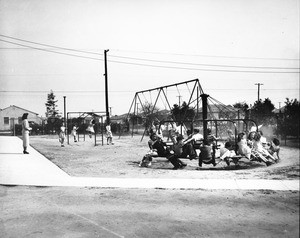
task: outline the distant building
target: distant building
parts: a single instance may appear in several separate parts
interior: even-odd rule
[[[283,113],[285,112],[286,106],[284,106],[278,109],[274,109],[273,112],[274,113],[276,114]]]
[[[208,119],[232,119],[245,118],[245,117],[244,113],[240,110],[230,105],[212,104],[210,105],[209,103],[207,110],[207,114]],[[201,106],[198,111],[198,118],[202,119],[203,115],[203,109]]]
[[[29,122],[33,122],[40,125],[42,124],[42,118],[38,116],[38,113],[33,112],[29,110],[13,105],[3,109],[0,109],[0,131],[4,131],[13,130],[14,126],[14,125],[23,123],[22,122],[22,116],[24,113],[28,113],[28,120]]]
[[[110,117],[110,121],[113,123],[118,123],[118,124],[122,123],[126,120],[127,116],[127,114],[122,114],[124,115],[118,115],[112,116]]]

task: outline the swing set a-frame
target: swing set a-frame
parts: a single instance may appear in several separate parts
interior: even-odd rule
[[[229,107],[217,100],[204,93],[204,92],[200,84],[199,79],[195,79],[173,84],[136,92],[127,115],[127,122],[130,115],[134,116],[138,116],[138,105],[140,105],[142,111],[146,111],[145,106],[145,102],[140,97],[146,93],[156,92],[157,94],[153,104],[151,99],[151,110],[148,114],[153,114],[159,99],[164,99],[166,103],[165,105],[166,109],[171,113],[172,109],[168,95],[168,89],[176,87],[178,96],[176,97],[181,97],[180,95],[181,93],[178,87],[184,85],[188,88],[188,96],[185,101],[188,108],[193,108],[196,112],[192,121],[201,121],[203,128],[203,134],[204,138],[207,138],[207,129],[209,123],[215,123],[216,131],[218,126],[217,123],[221,123],[230,120],[234,124],[234,128],[236,122],[238,123],[243,122],[247,128],[249,122],[254,123],[257,128],[257,126],[255,122],[249,119],[241,118],[239,112],[236,108]],[[186,122],[191,120],[187,118],[186,112],[180,116],[180,121],[177,121],[179,125],[183,125],[185,121]],[[215,115],[216,111],[223,113],[223,120],[219,118]],[[135,120],[131,120],[132,124],[132,136],[133,136],[135,124]],[[200,119],[199,114],[200,102],[202,105],[201,112],[202,116]],[[148,128],[145,126],[144,132],[141,140],[142,140]],[[173,114],[171,114],[171,120],[175,121],[175,118]],[[189,85],[193,86],[192,90],[189,89]],[[232,115],[236,118],[232,120]],[[180,108],[180,100],[178,105]],[[133,114],[131,112],[133,108]]]
[[[138,117],[138,105],[141,105],[141,110],[146,112],[145,103],[149,102],[141,99],[141,98],[145,93],[149,93],[156,92],[156,97],[153,104],[152,97],[151,100],[151,110],[148,114],[153,114],[159,100],[160,99],[165,101],[167,103],[164,103],[165,109],[171,111],[172,109],[168,95],[168,89],[176,87],[178,95],[180,105],[180,91],[178,88],[179,86],[186,85],[189,93],[186,102],[186,106],[189,107],[194,104],[193,108],[197,107],[197,115],[198,113],[199,103],[198,98],[199,100],[200,95],[204,93],[199,81],[199,79],[194,79],[192,80],[186,81],[178,83],[168,85],[142,91],[136,92],[128,113],[127,118],[128,119],[130,114]],[[135,124],[133,119],[132,121],[132,136],[133,134]],[[186,119],[186,115],[182,115],[181,121],[184,121]],[[142,136],[144,136],[147,129],[146,127]],[[192,85],[192,90],[190,90],[189,85]],[[174,116],[171,114],[173,120],[175,120]],[[131,114],[132,109],[133,109],[133,113]],[[196,94],[196,99],[194,98]],[[196,102],[196,107],[195,105]]]

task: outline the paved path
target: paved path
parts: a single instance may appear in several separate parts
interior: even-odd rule
[[[74,177],[70,176],[55,165],[38,152],[31,147],[27,150],[31,153],[25,156],[22,152],[22,140],[17,137],[4,136],[0,136],[0,185],[7,185],[52,186],[67,186],[90,187],[117,188],[160,188],[193,189],[229,189],[260,190],[264,189],[273,190],[294,190],[299,191],[299,180],[241,180],[219,179],[171,179],[131,178],[106,178],[84,177]]]

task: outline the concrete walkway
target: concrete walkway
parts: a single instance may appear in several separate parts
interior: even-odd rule
[[[38,186],[66,186],[89,187],[118,188],[148,188],[193,189],[231,189],[236,190],[240,189],[247,190],[290,190],[299,191],[299,180],[240,180],[218,179],[166,179],[136,178],[106,178],[84,177],[74,177],[70,176],[55,165],[38,152],[31,147],[27,150],[31,153],[25,156],[22,151],[22,140],[17,137],[4,136],[0,136],[0,185],[15,185]]]

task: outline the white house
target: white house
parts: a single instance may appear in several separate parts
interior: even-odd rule
[[[13,105],[3,109],[0,109],[0,131],[14,130],[13,129],[14,125],[17,124],[21,124],[22,122],[22,116],[24,113],[28,113],[28,121],[30,122],[34,122],[38,124],[42,124],[42,118],[38,116],[38,113],[33,112],[23,108]]]

